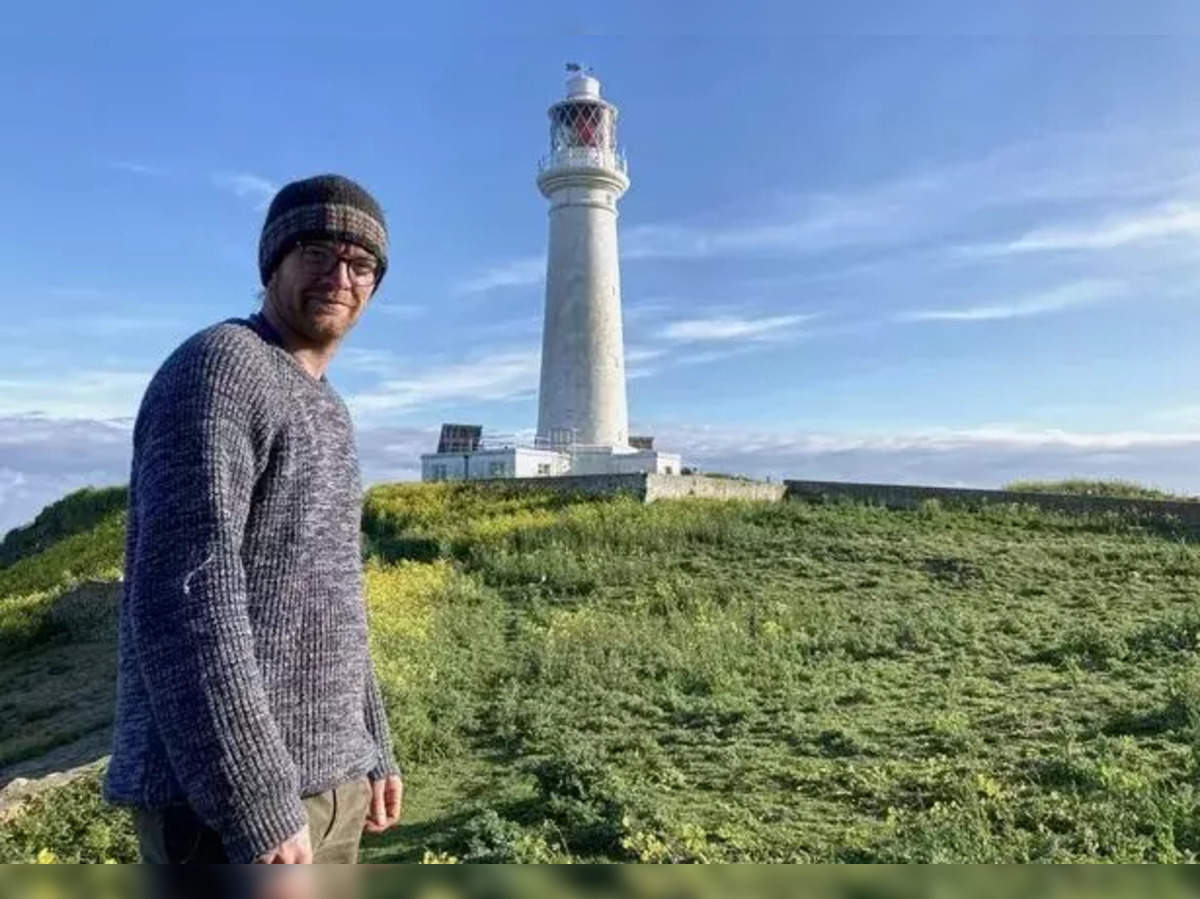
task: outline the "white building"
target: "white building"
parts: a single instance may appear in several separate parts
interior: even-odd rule
[[[422,455],[422,481],[429,481],[551,476],[569,474],[570,456],[559,450],[518,445],[514,440],[505,438],[486,440],[483,436],[481,427],[476,425],[443,424],[436,453]]]
[[[616,453],[612,448],[572,444],[556,447],[522,445],[513,438],[487,438],[478,425],[443,424],[437,452],[421,455],[423,481],[463,480],[544,477],[570,475],[639,473],[680,474],[678,454],[661,453],[649,448]],[[651,438],[632,438],[648,445]]]
[[[542,450],[526,447],[509,447],[496,449],[487,449],[465,454],[448,454],[436,453],[422,455],[422,480],[427,481],[541,477],[569,474],[569,460],[557,451]]]
[[[422,455],[422,480],[465,479],[645,472],[679,474],[680,455],[653,450],[652,439],[629,436],[623,342],[617,226],[617,201],[629,187],[626,161],[617,144],[617,108],[601,98],[599,80],[571,64],[565,99],[550,106],[550,153],[540,161],[537,185],[550,204],[545,307],[536,438],[530,446],[485,441],[478,426],[444,425],[437,453]]]

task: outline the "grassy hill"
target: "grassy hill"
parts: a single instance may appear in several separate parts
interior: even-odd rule
[[[1189,860],[1200,851],[1200,551],[1194,537],[1161,522],[1047,513],[1019,506],[960,512],[931,503],[907,513],[860,505],[686,501],[654,503],[487,492],[460,484],[378,486],[368,493],[363,520],[372,646],[409,787],[404,826],[364,842],[363,860],[928,861]],[[117,594],[124,507],[89,498],[95,517],[54,513],[0,568],[0,677],[42,691],[27,702],[24,689],[6,689],[0,712],[0,759],[22,759],[102,730],[111,708],[111,605]],[[127,817],[98,803],[94,776],[43,797],[0,827],[0,861],[30,859],[43,849],[63,860],[134,857]]]
[[[36,774],[49,767],[69,767],[74,763],[92,760],[107,751],[114,696],[115,609],[123,560],[126,492],[123,488],[78,491],[44,510],[30,526],[10,531],[0,546],[0,682],[6,685],[0,700],[0,785],[16,774]]]

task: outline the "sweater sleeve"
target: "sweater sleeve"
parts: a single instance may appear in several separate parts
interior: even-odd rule
[[[391,735],[384,705],[373,665],[368,657],[364,714],[367,727],[376,745],[377,755],[376,765],[368,773],[369,780],[380,780],[391,774],[401,775],[401,770],[395,758]]]
[[[295,766],[269,709],[250,624],[241,545],[257,471],[253,409],[264,405],[252,402],[242,378],[232,378],[228,367],[203,359],[182,367],[147,403],[134,440],[139,528],[132,569],[129,616],[137,661],[150,698],[152,716],[174,772],[195,812],[221,835],[231,862],[248,862],[298,832],[306,822]]]

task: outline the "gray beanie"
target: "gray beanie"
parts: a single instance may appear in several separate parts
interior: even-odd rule
[[[344,176],[325,174],[289,183],[278,192],[270,204],[260,238],[259,253],[260,278],[265,287],[277,266],[298,241],[309,239],[325,239],[358,245],[376,256],[379,266],[376,289],[388,266],[387,228],[383,213],[377,201],[361,186]]]

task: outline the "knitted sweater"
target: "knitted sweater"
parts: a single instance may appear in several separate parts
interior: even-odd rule
[[[281,344],[278,334],[257,312],[248,319],[229,319],[192,335],[167,358],[146,389],[134,427],[123,599],[119,611],[118,681],[114,745],[103,791],[114,804],[157,807],[184,802],[221,835],[231,862],[250,861],[300,830],[307,820],[301,799],[353,778],[398,773],[381,699],[368,653],[360,538],[361,484],[348,409],[324,376],[317,382]]]

